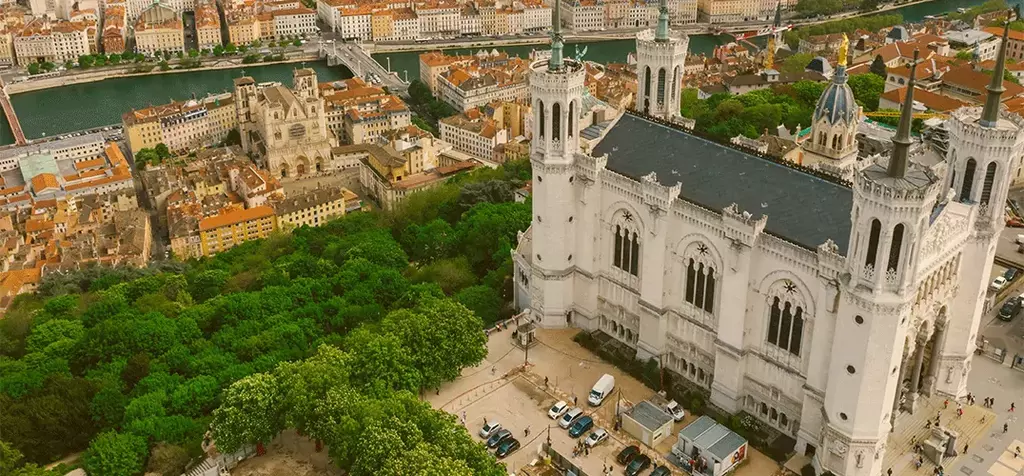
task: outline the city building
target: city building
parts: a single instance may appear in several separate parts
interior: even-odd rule
[[[928,112],[950,113],[962,107],[969,106],[970,104],[954,98],[934,93],[916,86],[913,97],[915,101],[915,112]],[[888,91],[882,94],[879,101],[879,109],[899,109],[900,105],[904,103],[908,87],[904,87]],[[916,109],[920,105],[920,111]]]
[[[273,207],[278,220],[278,226],[283,230],[304,226],[317,227],[335,218],[342,216],[346,213],[346,189],[339,187],[316,188],[292,197],[288,197],[275,203]]]
[[[14,35],[11,30],[5,28],[0,30],[0,66],[7,67],[14,66],[15,60]]]
[[[422,35],[430,37],[458,37],[461,30],[461,14],[462,8],[459,2],[454,0],[437,0],[429,2],[413,3],[413,9],[420,19],[420,30]]]
[[[236,45],[249,45],[256,41],[260,40],[260,25],[255,16],[248,16],[243,15],[232,17],[227,20],[229,41]]]
[[[697,13],[698,21],[715,24],[718,23],[732,23],[756,20],[765,18],[761,11],[761,2],[758,0],[698,0],[697,9]]]
[[[578,150],[579,127],[557,111],[582,98],[585,72],[581,63],[564,57],[559,26],[554,24],[551,59],[533,62],[530,84],[535,119],[531,146],[533,223],[520,236],[514,252],[514,302],[534,325],[552,328],[577,327],[636,350],[637,359],[661,359],[663,371],[709,390],[711,403],[729,414],[741,411],[796,440],[795,453],[807,456],[816,473],[828,471],[838,476],[876,476],[885,475],[889,436],[911,423],[900,414],[930,412],[923,397],[958,399],[966,396],[977,333],[989,291],[995,245],[1005,227],[1004,212],[1010,173],[1024,150],[1024,118],[999,109],[1005,51],[1000,55],[982,107],[958,108],[947,121],[949,154],[923,147],[911,156],[914,80],[910,81],[890,155],[867,158],[848,183],[771,161],[689,135],[684,130],[629,113],[618,120],[589,155]],[[852,116],[855,102],[826,99],[827,119]],[[825,91],[838,99],[841,84]]]
[[[367,85],[362,79],[352,78],[334,83],[321,85],[320,90],[325,102],[325,112],[328,129],[334,133],[339,140],[349,144],[374,143],[381,134],[388,131],[405,128],[411,124],[412,114],[407,105],[397,96],[387,93],[380,87]]]
[[[845,38],[839,49],[839,61],[832,80],[818,100],[813,114],[810,137],[801,144],[802,157],[798,160],[804,165],[817,168],[828,174],[847,180],[851,180],[856,169],[858,157],[858,148],[855,136],[862,111],[856,103],[852,89],[847,83],[848,77],[846,69],[849,44]]]
[[[126,44],[125,37],[125,10],[123,5],[117,4],[107,5],[104,11],[104,16],[103,27],[101,37],[103,52],[108,55],[124,53]]]
[[[943,36],[949,43],[950,47],[957,50],[968,49],[973,53],[974,57],[983,61],[994,60],[1000,47],[1001,39],[999,35],[995,35],[987,31],[972,29],[965,30],[954,30],[946,32]]]
[[[1008,43],[1008,48],[1007,52],[1008,58],[1018,62],[1024,61],[1024,32],[1015,30],[1011,30],[1007,39]],[[984,32],[997,37],[1002,34],[1002,30],[998,27],[987,27],[983,29]]]
[[[201,0],[198,4],[195,11],[195,26],[197,38],[197,42],[199,49],[206,49],[211,50],[217,46],[222,45],[220,16],[216,3],[211,1]]]
[[[605,28],[605,8],[603,0],[558,0],[561,5],[561,10],[566,15],[560,19],[564,26],[575,32],[595,31]]]
[[[126,20],[129,22],[135,22],[143,12],[151,7],[156,1],[180,14],[186,11],[194,11],[196,8],[196,0],[125,0],[126,12],[127,15]]]
[[[474,61],[474,56],[470,55],[447,55],[440,51],[432,51],[419,54],[419,65],[420,81],[425,84],[435,97],[440,97],[440,90],[437,85],[439,77],[449,72],[452,67],[463,67],[470,64]]]
[[[844,34],[839,33],[810,36],[805,38],[801,38],[798,47],[798,53],[817,54],[829,54],[837,50],[844,41]]]
[[[455,150],[486,161],[496,161],[496,151],[498,146],[506,143],[509,139],[507,129],[500,128],[492,119],[486,118],[477,110],[470,110],[463,114],[441,119],[438,123],[441,140],[453,146]]]
[[[327,128],[324,102],[319,95],[316,73],[311,68],[294,69],[292,89],[278,85],[259,88],[251,77],[244,77],[234,80],[234,101],[244,151],[253,155],[262,166],[282,178],[291,178],[325,170],[331,158],[331,148],[337,144],[336,138]]]
[[[34,19],[25,25],[23,29],[13,37],[14,53],[18,64],[23,66],[33,62],[44,62],[63,63],[69,61],[77,61],[79,56],[90,54],[90,43],[87,31],[88,25],[84,23],[64,21],[51,21],[45,17]]]
[[[283,39],[299,37],[305,37],[319,31],[316,25],[316,11],[308,8],[289,9],[275,10],[270,13],[273,19],[273,36],[278,39]]]
[[[473,161],[456,162],[442,166],[432,166],[433,159],[427,152],[416,147],[410,147],[401,152],[390,146],[364,145],[343,146],[339,152],[359,160],[359,176],[360,184],[370,197],[374,198],[383,210],[391,210],[409,194],[428,189],[443,183],[460,172],[471,170],[481,164]]]
[[[161,3],[157,2],[142,11],[135,23],[134,30],[135,46],[136,52],[149,56],[166,51],[171,52],[184,51],[185,46],[183,25],[180,12]]]
[[[251,240],[266,238],[278,228],[277,218],[272,207],[265,205],[249,209],[241,209],[233,208],[216,215],[198,220],[198,226],[201,252],[203,256],[210,256]]]
[[[157,144],[164,143],[171,151],[188,153],[198,148],[217,144],[225,140],[229,132],[238,126],[233,96],[226,93],[197,100],[178,101],[164,105],[129,111],[122,116],[123,131],[133,155],[145,148],[154,148]]]
[[[492,49],[490,53],[483,51],[477,53],[474,60],[464,65],[450,64],[446,72],[439,75],[436,81],[436,94],[440,99],[459,111],[463,111],[482,106],[493,101],[515,101],[528,98],[527,61]]]

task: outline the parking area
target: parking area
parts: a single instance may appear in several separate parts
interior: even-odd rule
[[[601,475],[611,467],[611,474],[622,474],[625,468],[615,462],[616,455],[628,445],[638,445],[643,453],[654,460],[654,464],[641,474],[647,474],[658,464],[665,464],[676,474],[685,474],[682,469],[669,463],[664,456],[669,454],[680,430],[696,418],[688,413],[683,421],[673,423],[671,433],[654,449],[647,447],[625,432],[614,430],[616,405],[621,399],[623,403],[634,404],[652,397],[654,391],[572,341],[577,329],[539,330],[536,335],[539,343],[529,349],[529,365],[524,373],[525,351],[511,344],[510,329],[490,334],[488,358],[479,366],[465,370],[462,377],[439,388],[427,395],[427,400],[437,407],[465,419],[470,433],[476,435],[485,421],[497,421],[521,442],[521,448],[503,460],[511,472],[516,472],[538,458],[538,451],[550,432],[552,447],[589,475]],[[555,401],[563,400],[573,407],[573,397],[577,398],[577,405],[596,421],[594,428],[604,428],[611,436],[588,454],[574,455],[573,448],[593,430],[588,431],[578,439],[572,437],[546,414]],[[751,447],[746,462],[734,473],[740,476],[764,476],[780,473],[780,465]],[[604,373],[614,375],[616,391],[597,408],[589,406],[586,401],[588,392]]]

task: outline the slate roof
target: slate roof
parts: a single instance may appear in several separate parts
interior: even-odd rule
[[[853,123],[859,114],[859,109],[857,105],[851,88],[847,83],[847,74],[844,66],[840,66],[834,75],[833,80],[827,87],[819,99],[816,106],[813,119],[816,124],[822,117],[826,117],[829,124],[835,124],[842,120],[849,124]]]
[[[660,182],[669,185],[682,182],[681,198],[719,212],[734,202],[743,210],[756,216],[768,215],[766,230],[812,250],[830,238],[837,244],[841,253],[845,253],[849,241],[852,192],[849,188],[783,165],[747,154],[630,114],[625,114],[594,150],[594,155],[609,154],[607,168],[637,180],[651,172],[657,173]]]

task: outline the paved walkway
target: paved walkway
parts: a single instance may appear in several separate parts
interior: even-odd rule
[[[962,457],[948,466],[947,475],[988,476],[1014,476],[1024,474],[1024,427],[1018,419],[1017,411],[1013,412],[1008,411],[1011,401],[1019,405],[1024,404],[1024,373],[1001,365],[982,356],[975,356],[972,361],[972,369],[968,383],[968,389],[976,395],[979,402],[988,397],[995,398],[995,404],[991,411],[995,415],[991,426],[980,437],[978,442],[971,445],[967,457]],[[1014,458],[1013,452],[1018,444],[1022,451],[1021,458]],[[1008,432],[1004,434],[1002,428],[1004,423],[1008,425]]]
[[[913,463],[915,455],[913,448],[916,443],[922,443],[927,440],[931,432],[926,426],[927,421],[941,415],[941,423],[944,427],[954,430],[959,434],[956,451],[962,454],[965,443],[970,448],[975,447],[996,421],[995,414],[980,405],[971,405],[963,404],[964,414],[961,418],[957,418],[957,403],[950,400],[947,408],[943,397],[934,397],[929,399],[920,398],[918,409],[914,414],[904,413],[897,418],[896,429],[889,437],[883,467],[892,469],[894,475],[932,475],[936,466],[926,458],[923,466],[918,470]],[[961,454],[955,457],[946,458],[942,467],[947,468],[968,458]]]

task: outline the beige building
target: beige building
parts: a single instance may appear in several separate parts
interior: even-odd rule
[[[386,93],[382,88],[369,85],[359,78],[352,78],[333,83],[320,85],[320,90],[325,103],[325,114],[328,128],[343,142],[351,144],[374,143],[383,132],[404,128],[410,125],[412,115],[407,105],[397,96]]]
[[[119,54],[124,52],[125,48],[125,9],[123,5],[108,5],[104,12],[104,19],[101,37],[102,47],[104,54]]]
[[[360,169],[360,183],[370,196],[375,199],[383,209],[390,210],[409,194],[430,188],[443,183],[460,172],[476,168],[480,164],[471,160],[438,167],[430,166],[434,161],[425,150],[412,147],[397,151],[392,144],[386,147],[365,144],[361,145],[345,146],[341,153],[358,157]]]
[[[217,5],[212,2],[203,1],[197,5],[195,13],[195,24],[199,49],[213,49],[214,47],[222,44],[221,33],[221,24]]]
[[[87,31],[88,25],[84,23],[62,21],[52,22],[45,18],[37,18],[28,23],[18,34],[13,36],[13,48],[18,64],[23,66],[33,62],[46,62],[63,63],[67,61],[77,61],[79,56],[90,54],[90,45]]]
[[[247,45],[260,39],[260,33],[259,22],[255,16],[245,16],[238,18],[228,20],[229,41],[236,45]]]
[[[283,39],[295,37],[303,37],[316,33],[318,30],[316,24],[316,11],[308,8],[296,8],[290,9],[276,10],[272,12],[274,37],[278,39]]]
[[[494,162],[497,147],[508,142],[508,131],[500,128],[493,120],[484,117],[476,110],[472,110],[467,113],[446,118],[439,120],[439,126],[441,140],[452,145],[456,150],[474,157]]]
[[[288,197],[272,205],[278,218],[278,226],[285,231],[302,226],[317,227],[333,219],[344,215],[346,211],[346,202],[345,197],[347,190],[340,187],[327,187],[323,188],[316,188],[292,197]]]
[[[160,3],[155,3],[142,12],[135,24],[135,36],[136,52],[151,56],[159,52],[168,51],[173,52],[184,51],[184,32],[181,14],[173,9]]]
[[[10,30],[4,29],[0,31],[0,66],[10,66],[14,65],[15,61],[14,36]]]
[[[331,148],[338,143],[334,136],[327,128],[324,101],[319,97],[316,73],[311,68],[295,69],[293,76],[293,88],[274,86],[259,89],[251,77],[237,78],[234,83],[235,106],[244,150],[255,157],[262,166],[281,178],[292,178],[324,170],[328,167],[331,156]]]
[[[122,124],[133,155],[143,148],[152,148],[163,142],[172,151],[186,153],[201,147],[215,145],[225,139],[230,131],[237,127],[237,118],[232,95],[226,93],[215,96],[210,96],[200,101],[195,99],[130,111],[123,115]]]
[[[727,23],[751,21],[761,19],[761,2],[758,0],[698,0],[698,21],[712,23]]]
[[[278,222],[273,209],[269,206],[264,205],[248,209],[232,209],[216,216],[199,220],[200,249],[203,256],[209,256],[234,247],[244,242],[268,237],[272,233],[277,230]]]
[[[439,77],[449,71],[452,67],[469,65],[475,58],[472,56],[449,56],[440,51],[433,51],[420,54],[419,61],[420,81],[424,83],[434,95],[435,97],[439,97],[440,93],[437,84]]]

